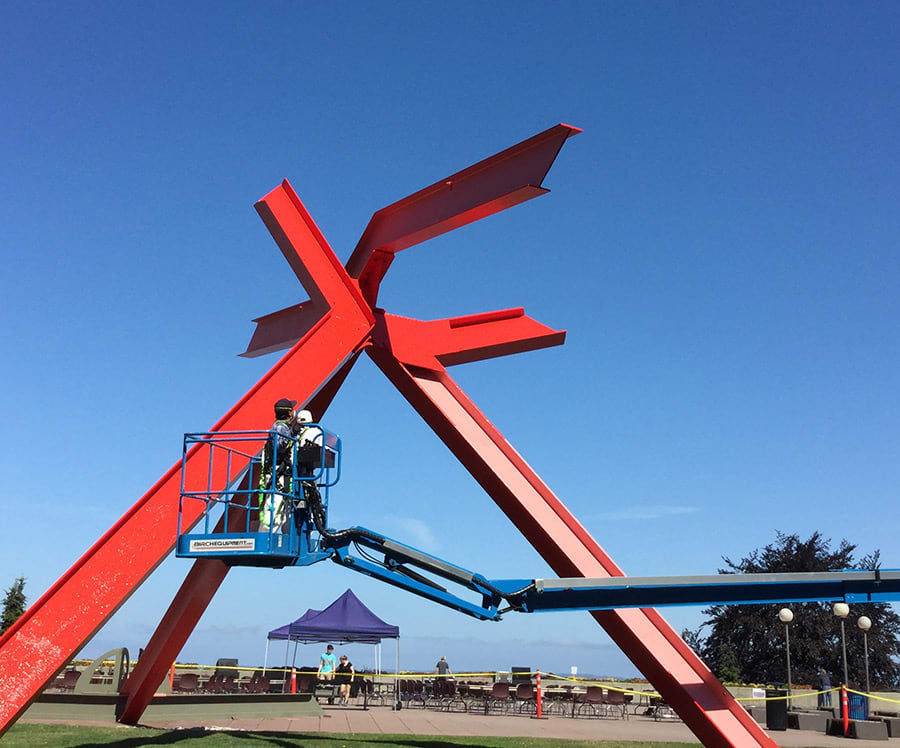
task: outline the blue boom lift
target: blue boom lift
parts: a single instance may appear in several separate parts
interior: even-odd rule
[[[819,573],[750,574],[668,577],[630,577],[492,580],[360,526],[337,530],[328,527],[329,490],[340,480],[341,439],[318,424],[308,424],[307,436],[287,439],[290,445],[279,454],[278,439],[270,432],[211,432],[185,434],[176,556],[191,558],[217,558],[230,565],[273,567],[306,566],[326,559],[482,620],[499,620],[506,611],[592,610],[637,607],[830,601],[882,602],[900,599],[900,570],[850,570]],[[204,502],[201,515],[191,528],[181,525],[185,502]],[[207,460],[192,459],[193,465],[206,465],[201,474],[189,474],[187,456],[195,450],[207,451]],[[447,588],[446,582],[476,594],[471,602]]]

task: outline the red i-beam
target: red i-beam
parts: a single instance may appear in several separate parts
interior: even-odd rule
[[[344,269],[287,181],[259,201],[256,208],[311,300],[260,318],[245,356],[291,349],[212,430],[267,429],[273,401],[282,396],[294,397],[319,415],[332,400],[359,354],[364,350],[560,576],[623,576],[621,570],[449,376],[447,366],[561,344],[566,333],[545,328],[518,309],[427,322],[394,316],[376,308],[379,286],[396,252],[547,192],[540,184],[566,140],[581,130],[560,124],[375,213]],[[0,695],[0,733],[8,727],[51,679],[174,547],[180,475],[177,464],[0,639],[0,677],[7,688]],[[591,613],[705,745],[737,746],[776,745],[654,609],[630,609]],[[122,722],[136,723],[229,569],[216,560],[197,560],[176,595],[123,689]]]

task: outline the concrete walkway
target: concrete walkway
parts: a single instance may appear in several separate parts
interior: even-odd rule
[[[394,711],[386,707],[375,707],[366,711],[358,707],[323,706],[324,714],[316,717],[247,719],[243,718],[208,720],[203,725],[189,720],[147,722],[144,726],[166,729],[204,728],[212,730],[232,730],[262,732],[342,733],[447,736],[512,736],[593,741],[608,740],[674,742],[699,744],[693,734],[679,720],[657,721],[645,717],[630,715],[628,720],[551,717],[540,721],[523,716],[452,713],[412,708]],[[780,746],[801,746],[812,748],[838,746],[885,746],[885,741],[856,740],[848,744],[846,739],[809,731],[790,730],[772,733],[773,738]],[[47,722],[43,720],[23,720],[21,722]]]

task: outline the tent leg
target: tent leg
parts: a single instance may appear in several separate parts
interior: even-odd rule
[[[264,658],[264,662],[263,673],[264,677],[266,672],[270,641],[267,637]]]
[[[286,675],[289,655],[290,637],[286,642],[286,646],[283,671],[282,673],[283,679],[282,693],[287,693],[287,685],[288,679]]]
[[[400,698],[399,697],[399,635],[396,639],[395,673],[394,684],[395,682],[395,703],[399,707]]]

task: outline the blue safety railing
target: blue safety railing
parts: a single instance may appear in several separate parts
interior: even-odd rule
[[[176,556],[194,558],[219,558],[233,565],[279,566],[312,563],[324,556],[312,513],[316,511],[320,526],[326,523],[329,490],[340,480],[341,460],[341,439],[318,424],[309,424],[300,436],[288,437],[265,431],[207,432],[188,433],[184,435],[176,550]],[[288,447],[279,449],[279,441]]]

